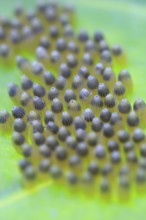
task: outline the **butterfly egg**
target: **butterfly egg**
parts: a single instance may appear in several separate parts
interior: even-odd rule
[[[60,75],[64,77],[65,78],[70,78],[71,74],[71,70],[70,69],[66,63],[61,63],[60,66]]]
[[[67,24],[64,28],[64,33],[63,33],[66,39],[69,40],[73,39],[75,34],[74,33],[72,26],[68,24],[68,26]]]
[[[25,159],[24,158],[22,159],[18,162],[19,169],[23,172],[26,168],[27,167],[31,165],[31,163]]]
[[[68,54],[66,58],[67,65],[72,69],[75,69],[78,65],[78,60],[76,58],[73,54]]]
[[[73,116],[71,117],[75,117],[80,114],[81,108],[80,104],[75,100],[71,100],[68,104],[68,109],[69,113]]]
[[[123,48],[119,45],[118,44],[114,44],[111,49],[114,56],[117,57],[123,54]]]
[[[124,130],[120,130],[117,132],[117,136],[120,143],[125,143],[129,141],[130,140],[130,136],[128,131]]]
[[[92,56],[91,55],[91,54],[86,52],[86,53],[83,54],[82,61],[83,64],[88,66],[89,68],[92,64],[93,66],[94,61]]]
[[[34,134],[33,132],[32,139],[33,140],[35,145],[39,146],[45,143],[45,139],[44,135],[40,132],[35,132]]]
[[[91,127],[94,132],[100,132],[102,129],[103,123],[100,118],[96,117],[94,117],[92,121]]]
[[[113,92],[114,90],[114,93],[119,100],[121,100],[121,98],[123,98],[125,94],[126,91],[124,86],[122,82],[118,81],[114,84]]]
[[[117,112],[112,112],[111,115],[110,122],[112,126],[113,126],[115,130],[120,129],[121,129],[125,126],[124,125],[121,115]]]
[[[133,130],[132,138],[134,142],[138,144],[139,143],[143,142],[145,139],[145,135],[143,130],[139,128],[135,128],[134,132]]]
[[[66,46],[66,42],[64,38],[60,38],[58,39],[57,40],[56,44],[56,48],[59,52],[63,53],[66,49],[67,45]]]
[[[133,151],[129,151],[126,156],[127,163],[132,166],[133,165],[135,165],[136,168],[137,162],[137,157],[135,152]],[[134,166],[132,171],[134,172]]]
[[[59,51],[55,50],[53,50],[50,55],[50,66],[51,64],[53,69],[54,68],[57,72],[58,70],[58,68],[62,60],[61,57],[62,59],[61,53]]]
[[[19,55],[16,57],[17,68],[18,67],[21,71],[22,73],[28,76],[30,76],[31,69],[31,65],[29,61],[27,61],[29,60]]]
[[[86,108],[88,107],[86,106],[88,106],[90,102],[92,97],[91,98],[91,93],[88,89],[84,88],[82,90],[81,88],[79,95],[79,99],[81,100],[81,104],[83,109]]]
[[[138,98],[139,99],[136,99],[133,105],[133,108],[136,113],[138,116],[140,120],[140,124],[144,127],[145,126],[145,122],[146,110],[146,104],[142,99]]]
[[[51,134],[57,134],[59,129],[59,128],[53,121],[49,121],[47,125],[47,130],[50,131]]]
[[[14,120],[13,127],[14,131],[22,133],[23,132],[26,130],[26,124],[21,118],[17,118]]]
[[[42,46],[38,46],[36,49],[36,56],[37,60],[38,60],[43,63],[44,67],[45,66],[48,64],[49,58],[47,50],[43,47]]]
[[[38,132],[43,133],[44,129],[44,128],[41,122],[37,120],[33,120],[30,124],[32,128],[33,133]]]
[[[75,154],[71,156],[70,156],[68,160],[68,163],[72,171],[73,169],[76,173],[78,171],[81,165],[81,160],[79,156]]]
[[[99,96],[103,97],[102,98],[109,94],[109,88],[103,83],[99,83],[97,90]]]
[[[25,110],[21,107],[17,106],[14,106],[12,109],[12,114],[14,118],[25,118],[26,112],[25,114]]]
[[[126,99],[122,99],[118,106],[118,110],[121,115],[123,119],[124,121],[125,119],[125,115],[126,117],[128,113],[129,114],[131,110],[131,106],[128,100]]]
[[[19,31],[20,30],[15,29],[17,28],[12,28],[9,34],[9,39],[11,44],[14,45],[15,45],[15,50],[18,51],[21,49],[19,47],[22,40],[22,36]]]
[[[33,19],[36,18],[37,14],[36,10],[32,9],[30,9],[26,12],[25,13],[25,18],[27,22],[29,22]]]
[[[56,21],[57,20],[57,16],[56,9],[52,7],[49,7],[45,9],[45,17],[48,22],[52,23]]]
[[[87,169],[89,173],[93,176],[96,176],[99,172],[99,167],[97,161],[93,160],[88,164],[88,168]]]
[[[89,150],[87,144],[84,142],[79,142],[77,145],[76,151],[79,157],[80,155],[81,159],[83,156],[83,158],[88,156]],[[85,163],[87,162],[85,161],[84,161]]]
[[[100,144],[96,145],[96,147],[94,149],[93,155],[94,154],[93,156],[97,159],[98,163],[99,161],[99,166],[100,164],[101,166],[104,161],[106,157],[106,152],[103,145],[101,144]]]
[[[97,49],[96,45],[93,40],[88,39],[85,44],[84,50],[89,53],[94,54],[96,54],[94,53],[98,50]]]
[[[63,142],[65,142],[66,138],[71,135],[70,134],[70,133],[68,129],[64,126],[63,126],[59,128],[58,132],[57,136],[58,134],[58,139]]]
[[[26,92],[22,92],[20,98],[20,103],[25,109],[27,113],[32,107],[32,97]]]
[[[79,182],[78,176],[72,171],[68,171],[65,176],[67,182],[67,186],[68,184],[70,188],[71,187],[70,189],[72,193],[75,193],[77,190],[77,186]]]
[[[92,91],[98,88],[98,81],[94,76],[90,75],[89,75],[87,79],[87,85],[88,89],[90,89]]]
[[[12,118],[10,114],[10,113],[5,110],[1,110],[0,113],[0,129],[1,133],[5,133],[5,132],[9,133],[11,130],[12,122]]]
[[[79,42],[81,43],[85,43],[89,38],[88,32],[86,30],[82,29],[80,29],[78,34],[77,37]]]
[[[31,64],[31,73],[29,75],[34,81],[39,83],[39,80],[41,80],[43,72],[44,72],[44,68],[42,64],[37,61],[33,61]]]
[[[102,40],[104,40],[104,36],[102,32],[98,30],[94,33],[93,39],[95,43],[98,43]]]
[[[41,145],[39,147],[39,154],[44,158],[50,158],[52,153],[50,148],[45,144]]]
[[[111,94],[108,94],[105,98],[104,102],[106,107],[112,109],[110,110],[114,110],[116,105],[116,101],[115,97]]]
[[[109,138],[113,137],[114,135],[114,130],[112,126],[111,127],[110,123],[105,123],[103,126],[103,133],[104,137]],[[106,141],[106,140],[105,139],[105,141]]]
[[[101,122],[105,122],[105,123],[110,121],[111,116],[111,112],[106,108],[105,108],[101,110],[100,115],[100,119],[103,121]]]
[[[6,33],[5,29],[1,26],[0,27],[0,42],[3,43],[5,42],[6,37]]]
[[[49,159],[45,159],[41,160],[38,166],[38,169],[41,174],[48,174],[50,166],[51,166],[51,163]],[[41,175],[40,178],[41,180]]]
[[[31,89],[32,89],[33,85],[33,83],[31,79],[29,79],[26,75],[22,75],[21,78],[21,86],[23,90],[27,91]]]
[[[19,102],[20,97],[21,93],[21,89],[18,87],[19,86],[13,83],[9,83],[8,86],[8,94],[14,103],[18,104]]]
[[[78,74],[81,78],[86,79],[89,77],[90,73],[87,67],[85,66],[81,66],[81,67],[78,72]],[[96,79],[96,81],[97,81],[97,80]]]
[[[59,144],[57,139],[53,136],[48,136],[46,139],[46,144],[48,148],[52,151],[54,151]]]
[[[58,89],[54,88],[56,87],[51,87],[48,93],[48,98],[51,102],[55,97],[56,99],[59,95],[59,93]]]
[[[52,101],[51,108],[52,112],[56,114],[57,113],[61,113],[63,110],[63,105],[59,99],[58,98],[54,98]]]
[[[72,82],[72,87],[76,92],[77,94],[79,90],[83,85],[83,80],[79,75],[75,75]]]
[[[111,200],[111,185],[109,180],[105,177],[103,178],[102,178],[99,184],[99,192],[102,200],[106,201],[106,202]]]
[[[96,132],[91,131],[91,132],[87,134],[86,139],[87,142],[89,146],[93,147],[98,144],[98,136]]]
[[[93,196],[95,191],[93,190],[95,190],[94,187],[94,180],[93,175],[92,175],[87,171],[85,171],[81,176],[81,186],[84,193],[88,196]]]
[[[33,37],[33,33],[32,28],[27,25],[26,25],[22,27],[22,40],[23,38],[22,43],[22,47],[23,47],[25,46],[23,45],[28,46],[27,43],[29,42],[30,43],[31,42]]]
[[[75,92],[70,89],[68,89],[65,91],[64,98],[65,102],[69,103],[71,100],[76,100],[76,94],[74,93]]]
[[[82,129],[86,129],[86,124],[82,117],[78,116],[76,116],[73,121],[73,122],[75,129],[77,129],[81,128]]]
[[[146,156],[146,144],[144,143],[140,145],[140,152],[141,156],[145,158]]]
[[[75,43],[77,42],[71,41],[70,40],[67,44],[67,53],[69,50],[69,53],[72,53],[77,55],[77,57],[80,51],[79,46]]]
[[[59,31],[57,26],[53,25],[51,25],[48,30],[50,38],[51,38],[53,44],[53,41],[57,39],[59,36]]]
[[[55,78],[53,74],[49,71],[44,71],[43,76],[43,81],[45,82],[46,88],[50,87],[51,86],[55,83]]]
[[[8,64],[10,65],[12,61],[10,60],[12,60],[11,53],[11,48],[9,47],[10,46],[4,43],[0,45],[0,59],[1,63]]]
[[[119,143],[116,141],[112,139],[110,140],[109,140],[107,144],[107,148],[109,152],[118,151],[119,149]],[[126,141],[126,143],[127,143],[127,142]]]
[[[97,63],[94,68],[94,74],[97,79],[100,83],[103,82],[103,78],[104,66],[102,63]]]
[[[38,37],[41,32],[43,31],[43,27],[42,23],[38,17],[34,17],[30,20],[30,24],[32,28],[33,32],[36,36],[36,38],[32,46],[35,46],[37,41],[38,41]]]
[[[32,120],[36,120],[40,121],[41,117],[40,119],[40,116],[36,111],[32,110],[28,113],[27,117],[27,121],[30,122],[34,121]]]
[[[22,154],[25,158],[30,158],[31,157],[33,153],[33,149],[32,146],[26,143],[25,143],[21,146]]]
[[[23,24],[22,23],[18,18],[12,18],[10,22],[11,29],[14,29],[20,31],[20,29],[21,29]]]
[[[85,130],[80,128],[78,129],[76,129],[75,134],[77,142],[83,142],[85,140],[86,136],[87,135]]]
[[[72,125],[73,121],[73,119],[71,115],[67,112],[63,112],[62,114],[61,121],[62,119],[62,123],[64,126],[68,126]]]
[[[49,50],[51,46],[51,42],[49,40],[47,36],[42,36],[40,39],[39,46],[43,47],[44,49]]]
[[[29,165],[29,167],[28,165],[24,171],[24,178],[27,180],[25,181],[32,182],[37,178],[35,177],[37,176],[35,168],[31,165]]]
[[[112,59],[111,52],[108,50],[103,50],[100,55],[100,58],[102,62],[106,65],[110,65],[112,63]]]
[[[100,54],[104,51],[109,51],[109,46],[106,41],[106,40],[103,39],[99,41],[98,45],[98,49],[100,53]]]
[[[129,127],[130,128],[131,128],[135,127],[139,125],[139,119],[137,115],[133,110],[132,112],[130,112],[127,118],[127,123]]]
[[[60,146],[57,146],[55,150],[55,154],[56,160],[55,160],[58,165],[62,167],[66,166],[68,156],[68,152],[67,151],[64,147]]]
[[[54,123],[54,113],[51,111],[49,110],[45,112],[44,121],[46,125],[49,121],[53,121]]]
[[[64,26],[65,26],[69,24],[69,18],[67,14],[64,13],[60,15],[59,17],[59,21],[63,27]]]
[[[137,171],[135,179],[137,192],[140,193],[142,193],[142,195],[145,191],[146,182],[146,178],[145,171],[144,170],[139,168]]]
[[[70,136],[67,137],[65,143],[69,152],[72,153],[73,153],[76,148],[77,144],[77,140],[74,138],[76,137],[74,137],[70,135]]]
[[[34,96],[40,97],[40,98],[45,96],[46,95],[46,91],[45,88],[37,83],[33,83],[33,88],[32,86]]]
[[[101,98],[99,97],[101,96],[96,95],[94,96],[93,97],[90,102],[90,106],[93,111],[95,115],[98,114],[103,106],[103,102]]]
[[[44,116],[44,113],[46,105],[45,101],[41,98],[37,96],[34,96],[33,99],[33,104],[34,108],[38,113],[40,116],[42,120]]]
[[[113,165],[116,165],[120,163],[121,161],[121,156],[119,151],[113,151],[112,150],[110,159]]]
[[[113,88],[113,86],[116,80],[115,77],[115,75],[111,67],[107,67],[104,69],[103,76],[103,80],[104,82],[109,88],[111,91]]]
[[[85,121],[88,122],[92,122],[93,118],[94,118],[94,114],[92,110],[89,108],[88,108],[84,110],[83,114],[82,114]]]
[[[59,181],[59,184],[63,175],[63,173],[61,167],[59,165],[55,164],[56,165],[51,165],[50,170],[49,168],[49,173],[52,179],[56,181],[54,182],[58,181],[57,182]]]
[[[133,88],[133,84],[131,76],[129,72],[125,69],[123,69],[123,71],[122,69],[118,75],[118,80],[122,82],[125,87],[127,92],[130,93],[131,92]]]
[[[64,91],[67,85],[67,81],[66,78],[61,75],[57,77],[55,85],[56,88],[61,91]]]
[[[45,13],[43,12],[47,9],[45,8],[48,8],[49,4],[48,6],[49,3],[44,1],[39,1],[41,0],[37,1],[37,5],[36,6],[37,12],[38,12]]]
[[[126,143],[125,141],[123,148],[124,146],[124,152],[126,152],[126,153],[135,149],[133,148],[135,147],[133,142],[131,141],[127,141]]]
[[[145,170],[146,168],[146,162],[144,157],[140,157],[142,158],[139,158],[138,162],[138,166],[143,169]]]
[[[19,132],[13,132],[12,136],[12,140],[15,148],[18,153],[21,153],[21,145],[25,143],[25,138],[23,134]]]

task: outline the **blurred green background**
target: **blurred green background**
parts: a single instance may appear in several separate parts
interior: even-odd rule
[[[80,194],[71,195],[67,189],[61,188],[61,189],[52,184],[50,185],[46,184],[39,187],[31,192],[24,191],[21,181],[21,177],[17,167],[17,161],[19,157],[11,145],[11,138],[0,136],[0,219],[9,220],[17,219],[38,220],[42,219],[65,220],[83,220],[81,219],[88,220],[117,220],[139,220],[137,219],[146,220],[146,214],[145,210],[146,202],[146,194],[143,197],[135,196],[130,202],[122,204],[117,201],[107,204],[102,202],[97,197],[93,199],[87,198]],[[110,44],[119,43],[124,47],[127,57],[127,67],[131,74],[134,82],[134,92],[129,96],[131,103],[136,98],[141,97],[145,99],[146,95],[146,27],[146,1],[144,0],[90,0],[74,0],[72,2],[76,9],[76,19],[75,28],[76,32],[80,28],[85,28],[92,34],[97,29],[102,30]],[[16,69],[10,69],[0,66],[0,93],[1,97],[0,102],[0,109],[6,108],[6,109],[10,110],[12,105],[7,94],[7,83],[11,81],[15,82],[19,82],[19,71]],[[11,16],[14,4],[21,3],[16,1],[0,0],[0,14]],[[29,0],[21,1],[21,2],[27,9],[33,7],[36,1]],[[57,1],[62,3],[66,1]]]

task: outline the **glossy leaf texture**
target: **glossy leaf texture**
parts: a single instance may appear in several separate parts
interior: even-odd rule
[[[59,187],[52,183],[45,183],[30,191],[25,190],[23,187],[21,176],[18,170],[17,165],[18,158],[20,157],[13,148],[11,142],[11,137],[0,136],[0,219],[10,220],[17,219],[38,220],[42,219],[65,220],[69,219],[72,220],[89,219],[94,220],[98,219],[103,220],[123,220],[130,220],[145,219],[146,217],[145,211],[146,201],[146,195],[140,196],[133,196],[133,199],[126,203],[121,203],[116,200],[110,203],[103,203],[98,197],[92,198],[86,197],[80,193],[71,193],[64,187]],[[145,44],[146,34],[146,12],[145,14],[146,5],[145,0],[104,0],[100,1],[96,0],[74,0],[73,3],[76,9],[75,31],[79,30],[81,27],[86,29],[92,34],[97,29],[102,30],[106,37],[110,45],[116,43],[121,44],[125,50],[127,58],[127,65],[124,67],[128,69],[132,76],[134,84],[134,88],[133,92],[129,97],[130,101],[133,102],[135,98],[141,97],[145,99],[146,89],[145,85],[146,77],[146,59],[145,54],[146,48]],[[7,68],[0,65],[0,93],[1,97],[0,102],[0,109],[7,108],[9,111],[13,105],[7,94],[7,83],[11,81],[19,83],[19,71],[15,68]],[[0,10],[1,14],[11,15],[12,7],[15,2],[10,0],[9,2],[0,0],[1,5]],[[26,8],[33,7],[34,1],[25,0],[24,4]],[[116,67],[117,74],[121,67]]]

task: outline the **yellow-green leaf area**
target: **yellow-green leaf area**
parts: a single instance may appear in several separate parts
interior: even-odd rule
[[[128,203],[121,203],[116,200],[109,203],[102,202],[98,197],[92,198],[88,198],[80,193],[69,193],[69,190],[49,182],[41,185],[30,191],[23,188],[22,179],[17,167],[17,162],[20,156],[14,150],[11,143],[11,137],[3,136],[1,134],[0,139],[0,219],[10,220],[17,219],[38,220],[42,219],[65,220],[78,220],[82,219],[87,220],[89,219],[94,220],[100,219],[101,220],[136,220],[140,219],[144,220],[146,217],[145,211],[146,201],[146,195],[140,196],[134,196]],[[104,0],[100,1],[96,0],[85,1],[81,0],[74,0],[74,4],[76,9],[76,14],[75,29],[77,30],[82,27],[88,30],[91,34],[97,29],[102,30],[110,44],[120,43],[126,51],[127,61],[125,68],[127,68],[133,77],[134,87],[133,93],[128,96],[131,102],[140,97],[145,99],[146,95],[146,90],[145,86],[146,76],[145,74],[146,70],[145,46],[146,32],[146,4],[145,0]],[[7,68],[1,65],[0,66],[0,92],[1,96],[0,103],[0,109],[7,108],[9,111],[13,105],[7,94],[7,83],[11,81],[19,83],[19,72],[15,67]],[[1,14],[11,15],[12,7],[15,2],[13,1],[4,1],[0,0],[1,5],[0,10]],[[25,0],[24,4],[26,8],[33,7],[34,1]],[[116,67],[117,73],[121,67]]]

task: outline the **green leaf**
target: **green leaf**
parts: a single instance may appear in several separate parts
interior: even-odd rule
[[[72,194],[63,186],[60,187],[50,182],[40,185],[36,188],[30,191],[23,188],[21,177],[17,167],[17,163],[19,156],[15,151],[11,143],[11,137],[0,136],[0,215],[0,219],[11,220],[17,219],[38,220],[43,219],[64,220],[68,219],[101,220],[114,220],[118,218],[118,220],[130,220],[145,219],[146,217],[145,211],[146,201],[146,194],[142,197],[136,196],[129,202],[122,204],[116,200],[109,204],[104,203],[98,198],[88,198],[78,192]],[[104,0],[100,1],[96,0],[85,1],[81,0],[73,0],[77,10],[76,26],[76,30],[82,27],[88,30],[91,34],[97,29],[101,29],[105,35],[110,44],[119,43],[125,48],[127,57],[127,66],[126,66],[132,75],[134,84],[134,91],[129,97],[132,103],[135,98],[141,97],[145,98],[145,82],[146,78],[145,71],[145,45],[146,31],[145,27],[146,21],[146,16],[145,9],[146,5],[145,0]],[[10,110],[13,105],[7,94],[7,83],[11,81],[19,83],[19,71],[14,68],[10,69],[0,66],[0,92],[1,96],[0,105],[1,109],[5,108]],[[0,0],[1,6],[0,11],[9,15],[11,14],[13,4],[13,0],[8,2]],[[33,1],[26,0],[25,4],[27,8],[34,5]],[[116,71],[119,71],[120,67],[116,67]]]

